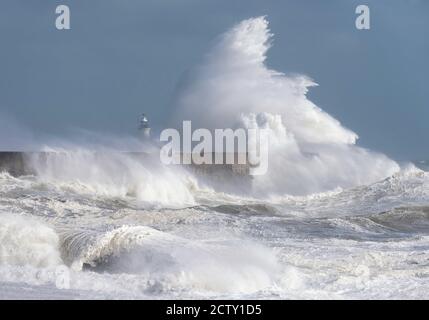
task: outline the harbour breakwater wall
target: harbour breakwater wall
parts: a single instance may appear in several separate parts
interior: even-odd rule
[[[13,176],[31,175],[36,173],[32,164],[32,158],[37,157],[39,161],[47,161],[49,157],[54,157],[57,155],[61,155],[61,153],[40,152],[0,152],[0,172],[7,172]],[[241,177],[249,177],[249,172],[250,166],[246,164],[196,164],[191,161],[191,164],[180,164],[188,170],[198,175],[207,175],[213,177],[226,177],[230,176]],[[151,155],[143,152],[122,152],[125,154],[144,162]],[[182,154],[182,160],[184,157],[193,158]]]
[[[32,174],[34,173],[29,164],[29,159],[30,153],[18,152],[0,152],[0,172],[7,172],[13,176],[18,176]]]

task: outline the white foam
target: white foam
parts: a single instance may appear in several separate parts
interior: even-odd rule
[[[43,224],[32,218],[18,216],[0,213],[0,265],[31,266],[42,268],[55,266],[62,263],[59,247],[59,238],[55,231],[47,225]]]
[[[190,191],[194,181],[179,168],[162,166],[158,158],[152,159],[148,156],[144,158],[111,150],[97,151],[91,151],[83,147],[71,150],[63,150],[41,154],[33,154],[31,160],[33,167],[36,171],[39,181],[50,183],[68,191],[110,197],[132,197],[144,202],[157,203],[162,205],[177,206],[194,203],[193,197]]]

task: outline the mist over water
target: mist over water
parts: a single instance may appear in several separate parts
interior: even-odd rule
[[[269,128],[269,164],[267,174],[253,177],[202,174],[183,166],[168,166],[159,162],[158,142],[143,142],[133,137],[117,137],[80,130],[66,139],[52,138],[34,143],[30,149],[47,153],[29,155],[27,160],[33,174],[16,177],[4,171],[0,175],[0,298],[283,298],[428,298],[429,286],[428,252],[429,238],[429,174],[411,164],[399,165],[384,155],[357,146],[357,135],[307,99],[306,93],[315,83],[306,76],[285,74],[266,68],[266,53],[273,41],[266,17],[258,17],[243,21],[219,37],[178,98],[175,119],[179,128],[182,120],[191,120],[194,128]],[[65,267],[70,281],[70,289],[58,289],[56,271],[59,266]]]

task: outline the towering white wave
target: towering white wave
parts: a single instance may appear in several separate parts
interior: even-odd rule
[[[271,131],[270,144],[269,171],[267,175],[256,178],[255,194],[306,194],[334,189],[336,187],[347,187],[374,182],[391,175],[399,169],[397,164],[383,155],[372,152],[356,146],[357,134],[342,126],[338,121],[311,102],[306,96],[309,87],[316,85],[311,79],[303,75],[289,76],[268,68],[265,64],[267,51],[270,47],[272,37],[265,17],[258,17],[243,21],[221,36],[218,42],[206,57],[204,63],[195,70],[192,78],[179,96],[176,117],[180,120],[192,120],[195,126],[212,129],[220,128],[254,127],[267,128]]]

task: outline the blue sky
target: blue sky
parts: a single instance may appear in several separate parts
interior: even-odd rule
[[[150,116],[153,126],[161,128],[165,125],[177,88],[187,71],[198,63],[209,50],[216,36],[243,19],[266,14],[275,37],[267,62],[270,67],[286,73],[303,73],[314,79],[321,86],[310,89],[309,98],[360,136],[359,144],[388,154],[396,159],[412,159],[429,158],[428,142],[429,132],[429,109],[426,80],[429,73],[429,0],[378,0],[368,1],[334,0],[321,1],[315,0],[264,1],[246,0],[94,0],[90,1],[2,0],[0,4],[0,117],[12,118],[37,134],[63,135],[70,128],[75,127],[113,133],[133,134],[139,114],[144,111]],[[55,27],[55,7],[60,4],[70,5],[72,30],[59,32]],[[359,32],[355,27],[355,7],[360,4],[367,4],[371,11],[371,30]]]

